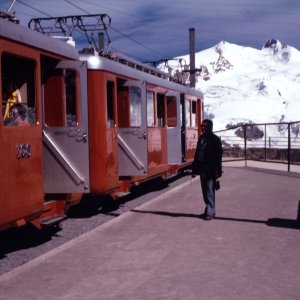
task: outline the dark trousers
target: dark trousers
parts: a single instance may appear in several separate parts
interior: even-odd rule
[[[213,216],[216,212],[215,205],[215,184],[216,180],[211,178],[208,178],[204,175],[200,175],[200,179],[202,190],[202,191],[204,202],[206,206],[204,213],[207,215]]]

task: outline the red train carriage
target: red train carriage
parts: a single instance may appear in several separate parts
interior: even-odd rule
[[[80,89],[81,94],[87,90],[76,87],[69,83],[76,80],[79,67],[78,54],[74,47],[32,31],[10,22],[0,19],[0,57],[1,67],[0,93],[2,97],[2,111],[0,119],[0,147],[1,151],[0,162],[1,170],[0,209],[0,229],[22,225],[29,221],[35,222],[38,227],[41,219],[49,214],[52,218],[63,212],[66,201],[44,201],[45,193],[59,192],[50,185],[53,180],[57,183],[60,178],[49,170],[44,162],[47,157],[47,149],[54,151],[59,151],[59,142],[54,142],[55,137],[59,140],[60,136],[68,136],[68,144],[79,144],[77,138],[82,132],[80,121],[70,128],[61,120],[62,116],[56,109],[58,107],[67,106],[70,96],[80,98],[77,94]],[[62,198],[73,198],[69,195],[74,191],[68,188],[58,191],[64,194]],[[56,77],[60,77],[60,85],[52,86],[51,82],[55,81]],[[86,187],[82,183],[76,191],[82,193]],[[46,115],[42,111],[42,106],[48,109]],[[64,66],[63,60],[72,60]],[[22,126],[15,121],[22,119]],[[88,157],[88,147],[85,143],[86,154]],[[43,150],[43,138],[46,143]],[[72,169],[68,172],[78,172]],[[77,110],[72,106],[71,111]],[[53,105],[49,102],[55,103],[55,110]],[[76,138],[72,135],[76,131]],[[76,150],[72,149],[68,155]],[[66,168],[71,166],[66,164]]]
[[[127,192],[130,186],[157,176],[170,176],[191,163],[197,143],[203,108],[203,94],[198,91],[165,79],[167,75],[131,60],[127,61],[122,58],[122,63],[96,55],[82,55],[80,59],[88,63],[88,72],[89,137],[90,157],[90,184],[91,192],[99,194]]]
[[[166,177],[174,174],[191,163],[198,138],[203,109],[203,97],[201,92],[173,82],[167,79],[165,74],[134,61],[104,58],[98,55],[79,55],[73,46],[0,19],[0,70],[1,74],[0,91],[2,98],[2,113],[0,119],[0,145],[1,149],[0,166],[2,170],[0,197],[0,229],[22,225],[30,221],[38,227],[55,223],[61,220],[69,206],[76,204],[84,193],[119,195],[130,190],[131,186],[158,176]]]

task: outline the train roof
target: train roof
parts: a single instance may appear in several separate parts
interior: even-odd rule
[[[24,26],[19,25],[4,19],[0,19],[0,36],[29,46],[50,52],[54,54],[57,54],[70,59],[78,59],[79,55],[77,50],[72,46],[63,41],[48,36],[31,30]]]
[[[203,98],[203,93],[196,89],[171,81],[169,75],[154,68],[149,67],[144,64],[134,61],[127,63],[121,61],[117,61],[102,56],[87,54],[80,54],[80,60],[87,61],[88,69],[95,70],[103,70],[107,71],[124,76],[132,78],[137,78],[141,80],[145,81],[151,84],[167,88],[171,90],[178,91],[189,94],[194,95],[200,98]]]

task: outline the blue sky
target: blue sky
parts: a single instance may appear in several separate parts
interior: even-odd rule
[[[221,40],[240,45],[248,46],[260,49],[266,41],[272,38],[277,38],[284,44],[300,49],[300,0],[270,0],[266,1],[256,0],[175,0],[146,0],[140,1],[130,0],[111,0],[105,1],[93,0],[18,0],[12,9],[20,20],[21,24],[25,26],[31,18],[68,15],[107,13],[111,18],[111,26],[109,30],[112,50],[118,51],[142,61],[152,61],[184,55],[189,53],[189,28],[195,28],[196,44],[196,52],[215,46]],[[0,9],[5,10],[10,6],[11,0],[0,0]]]

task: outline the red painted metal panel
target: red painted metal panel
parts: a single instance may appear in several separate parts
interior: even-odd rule
[[[22,218],[26,218],[32,214],[42,210],[43,202],[42,155],[41,130],[40,126],[14,128],[5,128],[1,125],[0,130],[0,147],[1,149],[0,164],[3,176],[1,176],[0,183],[1,187],[0,192],[0,227],[6,223],[15,221]],[[18,158],[18,145],[23,145],[30,144],[30,157],[27,156]]]
[[[91,193],[101,194],[105,194],[116,189],[119,183],[118,170],[118,152],[117,127],[107,128],[106,103],[107,98],[106,89],[106,84],[107,80],[114,81],[115,83],[115,78],[103,71],[94,70],[92,71],[88,71],[88,89],[89,111],[89,118],[90,168],[90,177]],[[115,93],[114,99],[116,99],[116,95]]]

